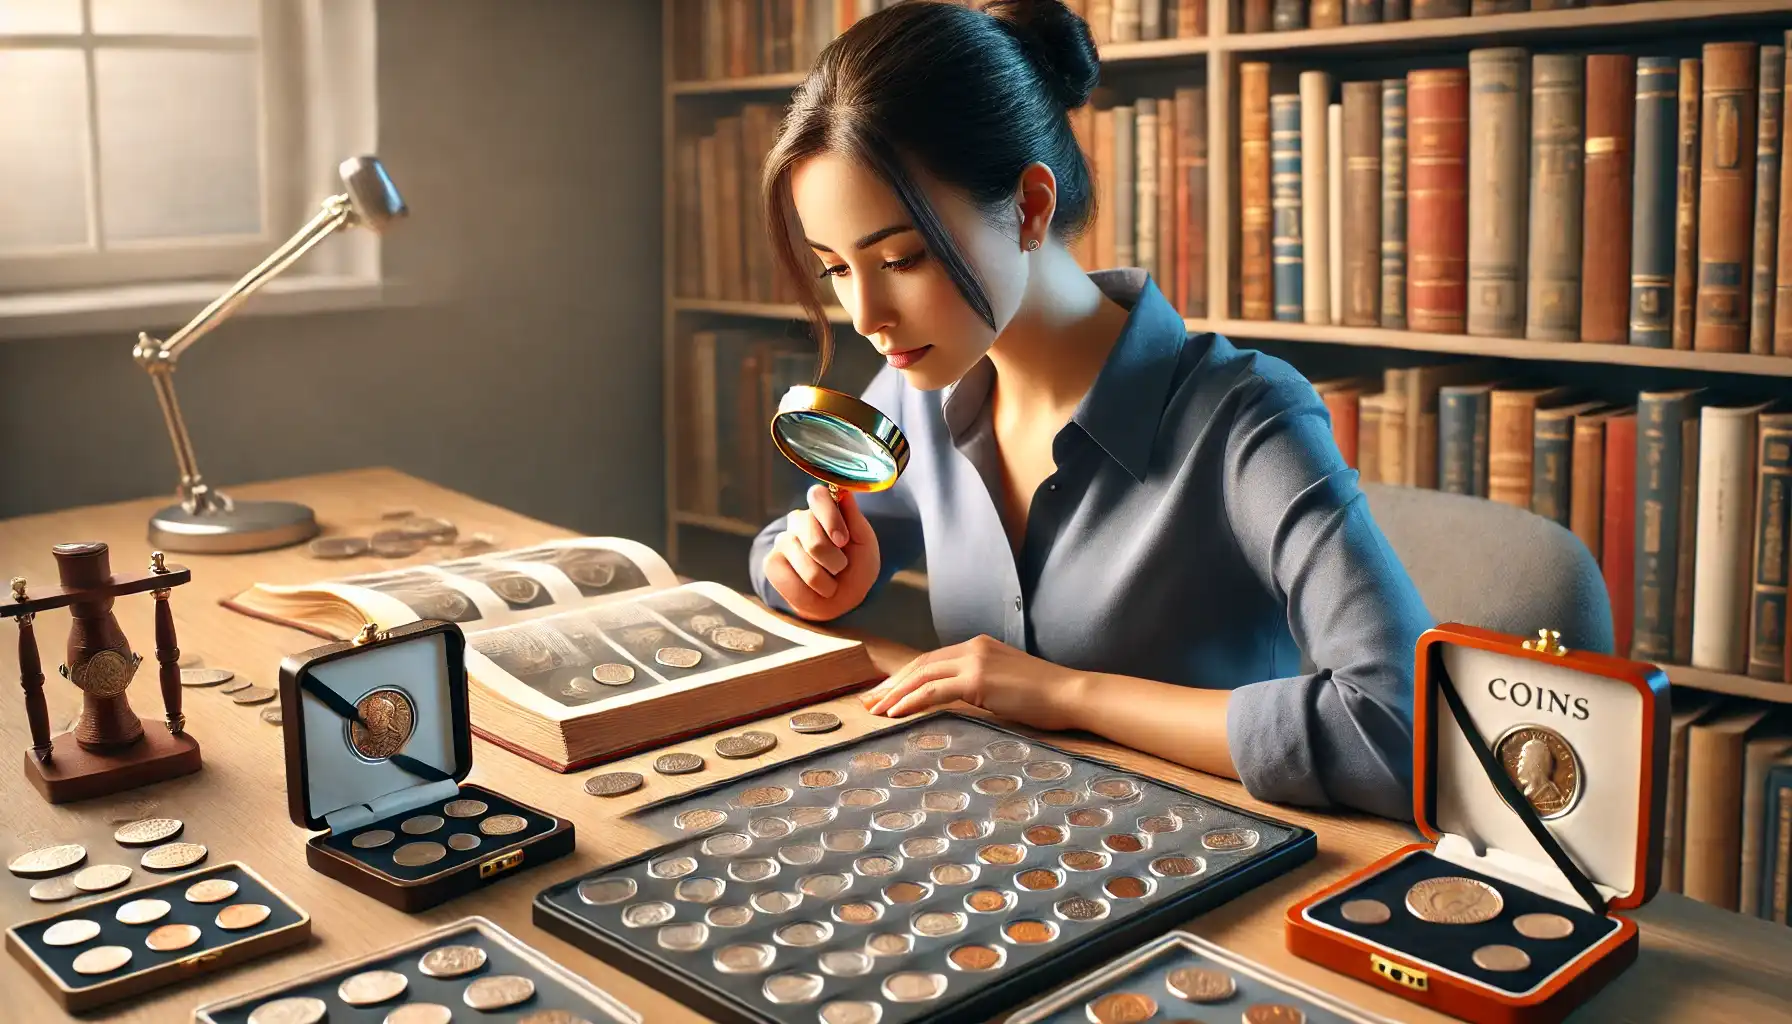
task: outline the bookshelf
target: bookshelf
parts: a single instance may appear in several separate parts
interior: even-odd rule
[[[1247,61],[1332,69],[1334,82],[1351,81],[1353,65],[1458,66],[1469,50],[1496,46],[1573,47],[1602,52],[1682,39],[1760,38],[1792,27],[1792,0],[1650,0],[1566,9],[1250,33],[1241,32],[1244,0],[1200,0],[1208,4],[1203,36],[1102,44],[1103,84],[1133,76],[1200,75],[1206,89],[1206,271],[1208,315],[1187,318],[1191,331],[1213,331],[1241,341],[1288,343],[1328,352],[1434,353],[1641,372],[1653,375],[1653,387],[1680,374],[1713,374],[1754,381],[1769,394],[1792,377],[1792,356],[1556,341],[1240,318],[1238,182],[1240,64]],[[788,326],[802,316],[795,304],[679,295],[676,248],[678,239],[676,174],[667,173],[665,327],[668,552],[675,561],[681,529],[752,537],[761,524],[749,520],[681,510],[676,493],[675,350],[696,321]],[[700,79],[679,76],[673,48],[684,0],[665,3],[665,156],[670,170],[682,117],[707,118],[730,103],[777,102],[803,78],[799,71]],[[1664,666],[1675,685],[1792,705],[1792,685],[1669,663]],[[925,589],[925,574],[907,571],[897,577],[904,584]],[[845,312],[835,307],[829,317],[837,325],[849,324]]]

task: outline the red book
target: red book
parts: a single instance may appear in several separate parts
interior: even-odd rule
[[[1408,74],[1408,172],[1407,191],[1408,325],[1410,330],[1463,334],[1466,320],[1468,91],[1468,73],[1465,68],[1416,70]]]
[[[1608,420],[1605,426],[1604,485],[1601,566],[1611,606],[1614,632],[1614,654],[1629,658],[1634,618],[1635,537],[1636,415],[1631,412]]]

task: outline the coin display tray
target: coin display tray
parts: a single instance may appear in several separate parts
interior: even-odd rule
[[[1072,973],[1097,964],[1152,934],[1220,904],[1310,858],[1316,847],[1312,832],[1254,814],[956,713],[939,712],[644,809],[638,820],[685,836],[648,853],[548,888],[535,900],[535,923],[723,1021],[905,1024],[984,1020]],[[718,969],[720,950],[744,944],[771,951],[769,964],[750,973]],[[1248,850],[1213,850],[1202,837],[1226,829],[1249,829],[1258,839]],[[951,954],[963,945],[994,949],[996,962],[984,970],[963,970]],[[918,926],[920,917],[937,912],[962,915],[959,929],[943,934]],[[1014,845],[1023,852],[1017,864],[991,863],[978,853],[991,845]],[[1019,880],[1024,872],[1055,870],[1057,885],[1035,891]],[[1186,876],[1152,868],[1165,857],[1187,857],[1195,870]],[[1061,858],[1070,853],[1103,855],[1099,867],[1070,870]],[[1062,843],[1029,842],[1029,828],[1062,827]],[[985,912],[972,908],[972,892],[999,892],[1001,905]],[[1045,941],[1017,942],[1008,930],[1026,921]],[[1106,886],[1118,879],[1136,879],[1138,895],[1118,896]],[[1073,899],[1099,915],[1079,920],[1060,912]],[[940,881],[943,865],[960,865],[965,881]],[[825,875],[845,883],[840,892],[818,897]],[[738,908],[754,911],[739,925],[716,924]],[[843,908],[863,913],[871,906],[877,920],[856,924]],[[692,898],[713,884],[720,882],[720,895],[707,902]],[[885,892],[900,882],[921,887],[897,898]]]
[[[12,953],[73,1013],[217,970],[304,941],[312,931],[310,917],[242,862],[228,862],[181,874],[156,878],[151,884],[114,892],[7,929],[5,942]],[[87,950],[112,945],[126,947],[133,955],[124,965],[106,974],[84,975],[73,970],[74,959]],[[200,939],[184,949],[157,952],[146,947],[145,940],[154,929],[173,924],[190,924],[200,929]],[[45,931],[61,921],[90,920],[101,927],[98,936],[71,946],[55,946],[44,942]],[[166,901],[171,908],[165,916],[145,925],[129,925],[117,921],[117,909],[133,900],[154,898]],[[220,928],[215,922],[220,910],[238,904],[259,904],[269,908],[269,916],[259,924],[239,931]],[[192,903],[184,895],[191,885],[209,879],[228,879],[238,885],[235,895],[216,903]]]
[[[1332,996],[1281,975],[1195,935],[1178,930],[1149,941],[1132,952],[1018,1010],[1004,1019],[1003,1024],[1081,1024],[1100,1019],[1092,1006],[1109,994],[1132,993],[1146,996],[1156,1003],[1159,1011],[1146,1019],[1167,1021],[1236,1020],[1252,1005],[1275,1004],[1292,1006],[1303,1012],[1305,1024],[1393,1024],[1387,1018],[1351,1007]],[[1227,999],[1199,1003],[1186,999],[1165,983],[1171,972],[1186,967],[1218,971],[1231,978],[1237,990]]]
[[[1380,871],[1306,909],[1305,916],[1316,923],[1391,950],[1405,960],[1459,975],[1512,995],[1531,993],[1618,929],[1618,921],[1450,863],[1422,850],[1415,850]],[[1433,923],[1422,920],[1408,909],[1405,896],[1413,884],[1435,877],[1465,877],[1485,882],[1500,892],[1503,902],[1500,914],[1480,924]],[[1532,939],[1519,934],[1513,923],[1517,917],[1533,913],[1552,913],[1570,920],[1575,930],[1567,937],[1552,940]],[[1510,945],[1523,950],[1532,960],[1529,968],[1518,971],[1489,971],[1474,963],[1473,954],[1480,947],[1492,944]],[[1355,899],[1375,899],[1389,907],[1390,920],[1378,925],[1356,924],[1342,918],[1342,904]]]

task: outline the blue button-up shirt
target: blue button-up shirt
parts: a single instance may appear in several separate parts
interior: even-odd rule
[[[1143,271],[1114,269],[1089,275],[1108,295],[1131,312],[1090,390],[1052,441],[1056,470],[1033,497],[1018,558],[1004,529],[1000,461],[988,402],[995,371],[987,356],[950,387],[933,393],[913,388],[891,367],[882,369],[862,396],[899,425],[911,444],[910,463],[895,487],[858,498],[879,539],[882,562],[877,588],[925,554],[935,631],[945,645],[985,634],[1067,668],[1232,691],[1226,723],[1230,753],[1246,789],[1261,800],[1315,806],[1339,804],[1402,819],[1411,817],[1412,701],[1415,641],[1434,621],[1376,523],[1332,436],[1328,411],[1308,381],[1287,363],[1210,333],[1190,336],[1182,319]],[[757,534],[750,558],[752,584],[763,601],[788,613],[789,606],[766,581],[761,565],[786,521],[780,517]]]

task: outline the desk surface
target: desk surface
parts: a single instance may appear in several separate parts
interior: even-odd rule
[[[684,1024],[705,1019],[531,924],[529,903],[541,888],[653,846],[648,832],[619,818],[633,807],[889,725],[864,713],[853,696],[825,703],[846,722],[842,730],[818,737],[793,734],[781,715],[767,719],[780,744],[761,758],[739,762],[713,758],[701,773],[669,778],[651,772],[652,750],[597,769],[560,776],[476,738],[471,780],[567,816],[578,828],[575,853],[414,916],[392,909],[312,871],[304,862],[305,833],[287,820],[280,730],[212,688],[184,691],[188,730],[201,744],[205,768],[189,777],[72,805],[49,806],[26,781],[20,761],[30,742],[17,687],[17,633],[7,627],[0,648],[0,752],[1,858],[55,843],[82,842],[92,863],[136,863],[110,837],[116,825],[155,814],[184,820],[185,838],[209,846],[209,863],[244,860],[313,916],[311,944],[104,1009],[87,1019],[139,1022],[190,1021],[193,1006],[257,988],[390,945],[467,914],[488,917],[660,1024]],[[1580,1022],[1792,1021],[1792,931],[1665,893],[1634,914],[1643,929],[1640,960],[1571,1019]],[[1309,813],[1254,801],[1239,786],[1096,740],[1055,736],[1050,741],[1315,830],[1320,850],[1315,860],[1186,924],[1188,929],[1256,961],[1396,1020],[1427,1022],[1449,1019],[1294,957],[1284,949],[1282,913],[1292,901],[1413,839],[1412,829],[1365,817]],[[258,581],[297,583],[371,568],[429,561],[430,551],[403,560],[321,563],[294,549],[235,556],[170,556],[193,570],[193,582],[174,591],[173,604],[181,649],[266,685],[276,685],[280,658],[320,643],[314,636],[225,610],[216,601]],[[231,488],[232,496],[295,499],[313,506],[326,532],[373,519],[385,508],[407,507],[455,521],[463,534],[488,530],[510,547],[571,533],[388,469],[371,469]],[[159,498],[0,521],[0,574],[47,584],[56,580],[51,545],[76,540],[105,540],[116,572],[147,564],[146,519],[168,499]],[[44,1023],[66,1017],[47,992],[10,957],[0,957],[1,1019]],[[66,613],[49,613],[38,620],[52,730],[60,731],[80,713],[79,693],[53,673],[66,635]],[[0,875],[0,919],[8,926],[64,907],[33,903],[27,896],[30,880]],[[127,597],[113,609],[137,650],[154,650],[152,600]],[[629,796],[601,800],[582,791],[586,776],[622,767],[642,772],[648,784]],[[153,674],[145,673],[129,695],[144,720],[160,720],[161,704]],[[913,652],[866,636],[881,667],[891,671]],[[150,874],[137,867],[129,886],[148,883]]]

